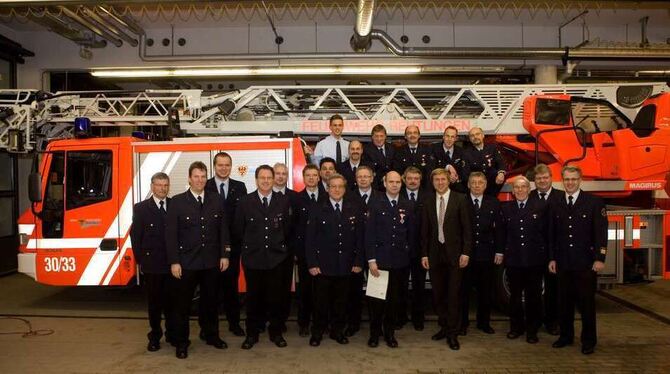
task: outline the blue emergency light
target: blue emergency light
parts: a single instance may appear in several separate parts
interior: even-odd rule
[[[76,138],[86,138],[91,136],[91,122],[89,118],[85,117],[77,117],[74,121],[74,132]]]

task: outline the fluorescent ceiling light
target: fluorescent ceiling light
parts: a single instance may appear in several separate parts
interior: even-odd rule
[[[108,78],[136,78],[169,77],[193,77],[216,76],[259,76],[282,75],[376,75],[399,74],[417,74],[422,72],[422,68],[418,66],[317,66],[313,67],[287,67],[265,68],[261,67],[253,68],[185,68],[163,69],[126,69],[94,70],[90,73],[95,77]]]

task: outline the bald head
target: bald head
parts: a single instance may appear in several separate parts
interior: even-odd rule
[[[389,171],[383,179],[386,191],[389,196],[396,197],[399,193],[401,187],[402,181],[401,175],[394,171]]]

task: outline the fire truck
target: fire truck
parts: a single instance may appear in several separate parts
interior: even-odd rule
[[[244,180],[249,190],[254,190],[253,175],[257,165],[284,162],[290,167],[289,188],[302,189],[301,170],[308,160],[303,153],[305,142],[311,143],[328,133],[328,118],[335,113],[345,117],[345,136],[367,140],[372,126],[383,123],[392,139],[400,138],[408,124],[420,126],[423,141],[439,141],[445,127],[454,125],[463,135],[474,126],[483,128],[488,141],[496,142],[508,163],[508,179],[528,172],[539,161],[552,168],[556,187],[560,187],[560,168],[567,164],[579,165],[584,171],[583,189],[605,197],[609,205],[609,256],[600,282],[619,283],[637,278],[670,278],[670,260],[667,255],[670,238],[670,217],[667,179],[670,174],[670,90],[665,83],[638,83],[630,84],[523,85],[311,86],[254,86],[242,90],[207,96],[200,90],[150,90],[139,92],[61,92],[52,94],[28,90],[0,91],[0,146],[11,152],[34,152],[42,156],[29,180],[31,208],[19,217],[19,271],[46,285],[115,286],[136,282],[138,275],[128,237],[133,205],[149,196],[150,175],[161,170],[171,177],[171,194],[186,190],[187,166],[196,159],[211,165],[213,155],[221,150],[231,153],[234,162],[232,178]],[[113,129],[120,136],[81,138],[76,123],[90,124],[94,130]],[[133,130],[142,130],[160,140],[149,140],[131,136]],[[501,192],[500,199],[511,199],[508,185]]]

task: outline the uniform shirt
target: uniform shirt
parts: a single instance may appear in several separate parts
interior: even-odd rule
[[[224,194],[227,198],[229,189],[230,182],[230,178],[222,179],[221,179],[216,176],[214,176],[214,180],[216,184],[216,188],[220,195],[220,193],[221,183],[224,183]]]
[[[317,202],[319,198],[319,191],[318,187],[316,188],[312,191],[308,188],[306,186],[306,192],[310,198],[311,200],[311,196],[314,195],[314,198]]]
[[[269,207],[272,196],[272,193],[270,193],[266,196],[262,195],[263,194],[259,191],[258,190],[258,195],[262,205],[263,203],[263,198],[266,197],[267,199],[267,204]]]
[[[348,160],[349,156],[348,151],[350,142],[341,137],[338,139],[331,134],[317,143],[314,153],[312,156],[312,160],[314,164],[319,165],[320,160],[326,157],[330,157],[337,162],[336,155],[336,146],[338,140],[340,144],[342,159],[339,161],[344,161]]]
[[[415,201],[419,201],[419,189],[415,190],[412,190],[406,189],[407,197],[408,200],[412,201],[412,199],[411,194],[414,193],[414,199]]]
[[[196,194],[193,190],[189,189],[189,190],[197,202],[199,196],[201,199],[203,203],[204,201],[204,193],[205,195],[204,189],[200,194]]]
[[[570,204],[569,196],[571,196],[573,197],[572,201],[573,205],[575,204],[579,196],[580,190],[577,190],[576,192],[571,195],[569,195],[566,191],[565,196],[565,200],[567,204]]]
[[[166,202],[167,198],[163,199],[162,200],[157,198],[156,196],[152,195],[152,197],[155,203],[159,210],[160,210],[161,206],[160,202],[162,201],[164,210],[167,212],[167,204]]]
[[[362,199],[363,195],[367,195],[364,202],[367,204],[372,194],[372,188],[369,188],[367,191],[361,190],[359,187],[358,192],[360,197],[361,197]]]
[[[553,187],[551,187],[545,192],[540,192],[542,191],[537,190],[538,198],[544,201],[547,201],[552,193]],[[543,200],[542,195],[543,193],[545,194]]]
[[[524,210],[527,207],[528,199],[527,197],[526,199],[522,201],[518,200],[516,200],[517,204],[518,207],[521,208],[521,204],[523,204]]]
[[[338,201],[335,200],[331,198],[329,198],[329,200],[334,210],[335,210],[339,208],[340,212],[342,212],[342,204],[343,200],[342,199]],[[336,204],[338,204],[337,208],[336,205]]]
[[[273,188],[272,188],[274,192],[278,192],[283,194],[286,195],[286,186],[281,187],[273,186]]]

